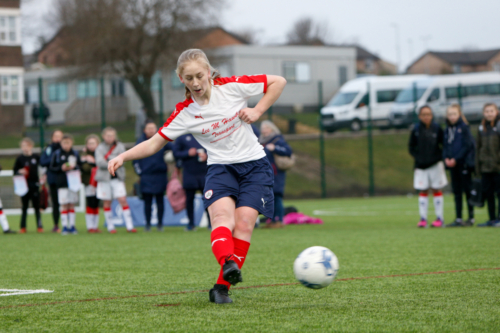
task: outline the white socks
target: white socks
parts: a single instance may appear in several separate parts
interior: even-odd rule
[[[61,226],[64,228],[68,228],[68,211],[64,211],[64,209],[61,213],[60,217],[61,219]]]
[[[4,232],[9,230],[10,229],[7,218],[6,217],[3,213],[4,212],[0,212],[0,222],[2,229]]]
[[[427,220],[428,202],[428,198],[427,193],[420,193],[419,196],[419,211],[421,220]]]
[[[134,228],[131,214],[130,209],[127,205],[126,207],[123,207],[123,217],[125,221],[126,227],[127,230],[131,230]]]
[[[441,191],[437,191],[439,192],[434,193],[434,203],[435,213],[438,220],[444,221],[444,199]]]
[[[111,231],[115,229],[114,225],[111,220],[112,212],[111,213],[111,208],[104,208],[104,212],[105,220],[107,227],[108,231]]]
[[[96,208],[97,213],[95,214],[93,214],[93,229],[98,229],[99,225],[99,217],[98,208]]]
[[[94,229],[94,215],[92,214],[86,213],[85,217],[86,219],[86,224],[87,230],[90,230]]]
[[[441,191],[435,192],[433,197],[435,212],[437,219],[444,221],[444,200],[443,195]],[[422,220],[427,220],[428,202],[428,197],[427,193],[419,193],[419,210],[420,216]]]
[[[68,211],[68,213],[69,227],[71,228],[75,227],[76,221],[76,215],[74,209],[72,209]]]

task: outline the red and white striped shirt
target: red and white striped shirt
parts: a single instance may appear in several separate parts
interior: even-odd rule
[[[250,125],[240,120],[239,111],[247,107],[249,98],[267,92],[267,75],[255,75],[253,76],[242,76],[216,79],[213,85],[209,104],[201,106],[192,98],[176,105],[176,109],[158,132],[166,140],[172,141],[182,135],[191,133],[195,138],[206,150],[208,154],[208,165],[215,164],[230,164],[247,162],[257,160],[266,156],[264,151]]]

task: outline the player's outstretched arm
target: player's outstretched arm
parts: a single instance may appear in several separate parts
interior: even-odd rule
[[[240,111],[240,118],[245,122],[250,124],[258,120],[274,103],[279,98],[287,83],[286,79],[280,76],[272,75],[267,75],[267,91],[261,99],[254,108],[246,108]]]
[[[157,133],[152,137],[148,140],[144,141],[141,143],[126,151],[108,162],[108,170],[110,174],[114,176],[117,169],[123,165],[123,163],[127,161],[140,159],[151,156],[160,150],[167,142],[164,138]]]

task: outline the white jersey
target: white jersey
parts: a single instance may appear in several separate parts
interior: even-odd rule
[[[219,78],[214,81],[209,104],[201,106],[192,98],[176,105],[176,109],[158,132],[165,140],[172,141],[182,135],[191,133],[200,144],[206,149],[208,156],[208,165],[215,164],[230,164],[247,162],[257,160],[266,156],[263,148],[254,133],[251,126],[239,119],[239,111],[247,107],[248,98],[267,92],[267,75],[256,75],[254,76],[243,76],[227,78]]]

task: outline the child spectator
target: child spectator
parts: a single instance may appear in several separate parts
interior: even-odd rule
[[[140,187],[144,202],[144,209],[146,220],[145,232],[150,231],[151,226],[152,208],[153,197],[155,199],[157,207],[158,223],[157,227],[159,232],[163,230],[164,202],[164,196],[167,184],[167,165],[164,159],[165,152],[172,149],[172,143],[167,143],[160,151],[144,159],[133,161],[134,169],[137,175],[140,176]],[[158,129],[155,123],[147,119],[142,136],[137,140],[136,145],[149,139],[156,134]]]
[[[50,166],[50,170],[56,174],[56,183],[58,190],[58,195],[59,203],[62,207],[61,218],[61,223],[63,228],[61,234],[66,236],[68,233],[77,234],[76,225],[75,227],[76,217],[74,207],[78,200],[78,192],[76,192],[69,187],[68,180],[68,172],[75,170],[79,170],[81,167],[81,162],[78,153],[73,148],[73,137],[68,134],[64,134],[61,141],[61,148],[54,153]]]
[[[92,134],[87,136],[85,142],[85,147],[81,153],[82,171],[82,182],[85,186],[86,202],[86,221],[87,231],[90,233],[100,233],[99,227],[99,200],[96,195],[97,182],[95,180],[95,176],[97,169],[95,159],[95,151],[100,143],[99,136]]]
[[[278,228],[283,227],[283,220],[284,214],[283,199],[286,180],[286,171],[278,168],[275,161],[275,155],[291,157],[292,153],[292,149],[291,148],[284,139],[280,131],[274,123],[268,120],[264,120],[261,124],[261,134],[258,141],[263,145],[267,157],[274,171],[274,183],[273,187],[274,197],[274,217],[266,227],[273,228]]]
[[[39,233],[43,233],[43,228],[41,219],[40,208],[39,176],[38,172],[40,157],[38,154],[33,154],[32,151],[34,143],[30,138],[25,138],[21,140],[20,145],[22,151],[22,155],[18,156],[13,167],[13,171],[15,175],[23,175],[26,179],[28,187],[28,192],[21,198],[22,204],[22,212],[20,226],[20,233],[26,233],[26,228],[27,212],[29,205],[30,200],[35,212],[37,226],[37,230]]]
[[[111,205],[112,199],[117,199],[122,208],[127,231],[133,233],[137,232],[133,226],[133,222],[130,210],[126,198],[126,191],[124,182],[125,178],[125,169],[122,165],[112,177],[108,171],[108,161],[116,157],[125,151],[125,147],[121,142],[117,141],[116,130],[111,127],[107,127],[102,132],[102,137],[104,142],[100,143],[95,152],[95,156],[96,164],[98,168],[96,173],[97,189],[97,198],[103,201],[104,214],[109,233],[116,233],[115,227],[111,220]]]
[[[183,169],[182,178],[183,176],[182,184],[186,194],[186,209],[189,221],[186,231],[195,231],[194,210],[195,193],[200,190],[203,194],[205,183],[205,179],[207,171],[207,155],[206,151],[193,136],[192,134],[186,134],[179,137],[174,143],[173,153],[175,158]],[[210,229],[210,217],[209,219],[209,227]],[[208,211],[207,212],[207,216],[209,216]]]
[[[47,177],[47,183],[49,184],[50,194],[52,209],[52,214],[54,226],[52,232],[56,233],[60,231],[59,227],[60,211],[58,196],[58,191],[56,183],[56,176],[54,172],[50,170],[49,166],[52,160],[53,155],[60,147],[60,142],[64,133],[60,130],[55,130],[52,135],[51,144],[46,147],[42,153],[40,157],[40,164],[47,169],[46,173]]]
[[[0,224],[2,228],[4,234],[15,234],[16,232],[11,230],[7,219],[3,212],[3,207],[1,199],[0,200]],[[2,168],[0,165],[0,170],[1,172]]]
[[[497,214],[495,194],[500,190],[500,142],[498,126],[499,119],[499,112],[498,107],[494,104],[486,104],[483,108],[483,119],[479,127],[477,139],[476,158],[476,176],[481,175],[483,194],[487,202],[488,207],[489,221],[478,225],[478,227],[483,227],[500,226],[500,222],[497,219]]]
[[[430,225],[433,227],[444,227],[444,201],[441,189],[447,185],[447,180],[443,161],[442,161],[443,130],[438,124],[433,121],[433,114],[431,108],[426,105],[419,109],[419,121],[415,126],[411,132],[409,143],[409,151],[415,160],[414,167],[414,188],[419,191],[419,203],[420,221],[417,226],[421,228],[427,227],[428,193],[429,189],[433,191],[436,220]]]
[[[447,126],[444,133],[443,156],[446,166],[450,171],[453,193],[454,193],[456,217],[455,221],[447,225],[449,227],[455,227],[472,226],[474,223],[474,208],[469,202],[472,182],[471,173],[471,166],[469,160],[473,161],[474,149],[474,142],[466,119],[462,112],[459,104],[453,104],[447,108],[446,119]],[[462,219],[463,195],[464,191],[466,195],[469,219],[465,223]]]

